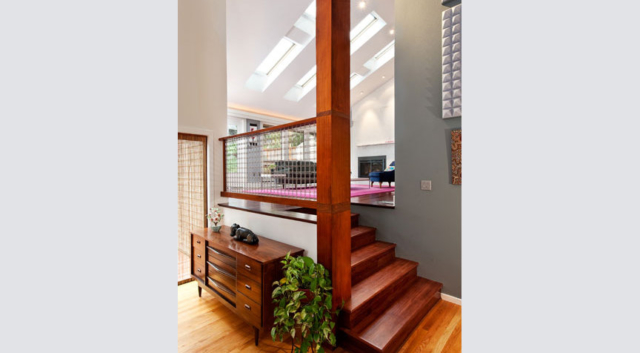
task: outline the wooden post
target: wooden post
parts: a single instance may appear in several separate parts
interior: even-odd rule
[[[351,226],[350,209],[350,90],[349,82],[350,70],[350,0],[317,0],[316,35],[317,75],[317,183],[318,187],[317,198],[317,241],[318,261],[331,271],[333,289],[334,309],[344,301],[349,301],[351,294],[351,243],[350,230]]]

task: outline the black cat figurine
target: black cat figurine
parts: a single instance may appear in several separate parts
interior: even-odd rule
[[[251,231],[250,229],[244,228],[239,225],[234,223],[231,227],[231,232],[230,234],[233,239],[238,241],[242,241],[249,244],[258,244],[259,240],[258,236]]]

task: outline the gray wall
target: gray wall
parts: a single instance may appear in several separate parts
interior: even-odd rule
[[[418,269],[419,275],[443,283],[443,293],[461,298],[461,186],[451,185],[451,174],[450,131],[461,127],[461,118],[441,119],[441,13],[446,7],[441,5],[439,0],[396,0],[395,100],[396,182],[396,206],[394,210],[357,206],[352,206],[352,211],[361,214],[361,224],[379,228],[377,239],[397,243],[397,255],[420,263]],[[432,180],[432,191],[420,191],[420,179]],[[450,6],[457,5],[459,0],[446,4]]]

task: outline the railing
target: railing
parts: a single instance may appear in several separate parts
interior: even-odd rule
[[[224,164],[224,189],[223,196],[259,201],[296,205],[315,208],[315,202],[317,198],[317,176],[316,172],[317,156],[317,141],[316,118],[304,120],[247,133],[221,138],[223,142]]]

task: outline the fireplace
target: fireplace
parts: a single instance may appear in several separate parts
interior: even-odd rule
[[[371,156],[367,157],[358,157],[358,178],[367,178],[370,172],[383,171],[386,165],[386,156]]]

